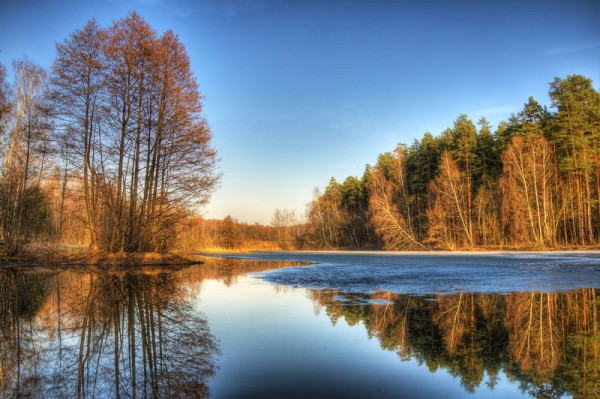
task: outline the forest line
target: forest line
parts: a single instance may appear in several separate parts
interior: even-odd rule
[[[362,177],[349,177],[341,184],[333,178],[323,192],[315,191],[314,199],[308,206],[307,227],[314,245],[321,247],[381,248],[390,250],[421,249],[532,248],[538,249],[574,246],[584,247],[597,245],[600,239],[600,95],[589,78],[579,75],[571,75],[564,78],[556,78],[550,84],[549,94],[553,110],[541,105],[531,96],[519,112],[513,114],[493,131],[484,117],[475,124],[465,115],[460,115],[450,127],[437,136],[427,133],[411,145],[400,144],[392,151],[379,155],[375,166],[367,166]]]
[[[341,183],[332,177],[324,191],[315,188],[313,200],[308,204],[305,219],[288,210],[276,210],[269,226],[239,222],[229,216],[222,220],[195,219],[189,230],[186,242],[193,247],[226,250],[270,249],[333,249],[442,250],[596,248],[600,240],[600,95],[588,77],[573,75],[551,81],[549,94],[553,111],[530,97],[521,110],[513,114],[493,131],[485,117],[475,123],[463,114],[438,136],[426,133],[411,145],[400,144],[392,151],[380,154],[374,166],[367,165],[361,177],[349,176]]]

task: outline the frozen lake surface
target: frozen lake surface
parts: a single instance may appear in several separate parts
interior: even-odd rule
[[[275,284],[314,289],[331,289],[359,293],[369,293],[384,291],[395,293],[424,295],[429,294],[465,292],[499,293],[536,291],[553,292],[585,288],[600,288],[600,253],[593,252],[493,253],[421,253],[335,252],[283,252],[279,253],[255,253],[248,255],[231,255],[239,259],[291,260],[315,263],[313,267],[290,267],[261,273],[259,278]]]
[[[65,398],[155,397],[160,398],[414,398],[596,398],[600,381],[600,255],[596,253],[491,254],[305,253],[285,252],[203,257],[204,264],[187,267],[151,267],[139,269],[92,270],[68,267],[32,268],[15,265],[0,268],[0,397]]]

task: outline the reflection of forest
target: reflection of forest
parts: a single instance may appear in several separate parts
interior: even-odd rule
[[[208,396],[206,381],[215,371],[214,361],[218,351],[215,338],[211,335],[205,318],[194,309],[186,296],[186,283],[181,274],[155,270],[151,273],[95,273],[59,270],[28,272],[17,269],[0,269],[0,397],[204,397]]]
[[[465,391],[473,392],[486,380],[487,387],[493,389],[497,384],[499,371],[503,369],[509,379],[518,382],[523,392],[538,398],[554,398],[569,394],[576,398],[597,398],[600,391],[600,331],[599,324],[600,297],[596,289],[583,289],[564,293],[516,293],[507,295],[466,293],[429,297],[419,297],[382,292],[371,296],[327,291],[312,291],[312,299],[323,307],[334,325],[341,316],[352,326],[362,322],[370,335],[378,338],[383,348],[397,352],[402,360],[414,358],[431,370],[444,369],[460,379]],[[340,295],[346,298],[340,301]]]
[[[208,397],[207,380],[214,373],[218,347],[203,316],[194,309],[192,300],[205,279],[217,279],[230,286],[239,276],[293,264],[288,262],[248,261],[208,258],[204,265],[174,272],[155,268],[135,272],[103,272],[99,271],[0,269],[0,397]],[[497,385],[501,370],[527,394],[541,399],[571,395],[576,398],[597,398],[600,384],[600,330],[599,323],[600,297],[598,289],[583,289],[564,293],[517,293],[506,295],[466,293],[427,297],[380,293],[369,296],[328,291],[310,291],[315,304],[324,308],[334,324],[342,316],[351,326],[362,322],[370,335],[378,338],[383,348],[396,351],[403,360],[415,359],[433,371],[443,369],[460,379],[466,391],[473,392],[482,385],[492,389]],[[335,300],[342,295],[347,301]]]
[[[222,281],[227,287],[236,282],[236,278],[252,273],[293,266],[301,266],[311,264],[307,262],[291,261],[257,260],[228,258],[206,257],[201,259],[204,262],[201,267],[187,268],[180,272],[182,278],[189,282],[198,282],[206,279],[210,279]]]

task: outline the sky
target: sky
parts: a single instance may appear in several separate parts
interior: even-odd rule
[[[555,78],[579,73],[591,78],[598,89],[600,81],[600,1],[590,0],[503,1],[471,0],[437,1],[331,0],[62,0],[0,0],[0,62],[10,69],[12,61],[25,55],[49,70],[56,54],[55,46],[94,17],[103,27],[135,10],[160,33],[171,28],[185,45],[204,100],[204,116],[212,129],[213,143],[219,154],[220,186],[203,212],[207,218],[223,218],[226,214],[248,223],[269,223],[276,208],[292,210],[302,217],[315,187],[324,188],[332,176],[341,183],[348,176],[362,176],[366,164],[374,164],[379,153],[393,150],[398,143],[411,143],[427,132],[438,135],[463,113],[476,122],[484,115],[494,126],[522,108],[530,95],[549,107],[548,84]]]

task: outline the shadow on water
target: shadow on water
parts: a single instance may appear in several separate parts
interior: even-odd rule
[[[497,386],[499,373],[503,370],[510,381],[518,384],[523,393],[535,398],[556,398],[569,395],[575,398],[597,398],[600,391],[600,333],[599,329],[600,289],[580,289],[561,293],[544,293],[534,292],[503,295],[496,294],[464,293],[430,296],[415,296],[382,292],[373,295],[311,290],[311,298],[327,315],[334,325],[343,317],[350,326],[364,326],[370,337],[376,337],[383,349],[396,352],[402,361],[414,359],[433,372],[443,368],[459,379],[464,391],[472,393],[484,384],[491,391]]]
[[[57,271],[28,272],[17,269],[2,269],[0,275],[0,397],[166,397],[208,397],[207,379],[215,373],[215,358],[219,351],[215,338],[210,333],[206,319],[191,306],[178,274],[169,272],[139,273],[116,272],[112,273]]]

